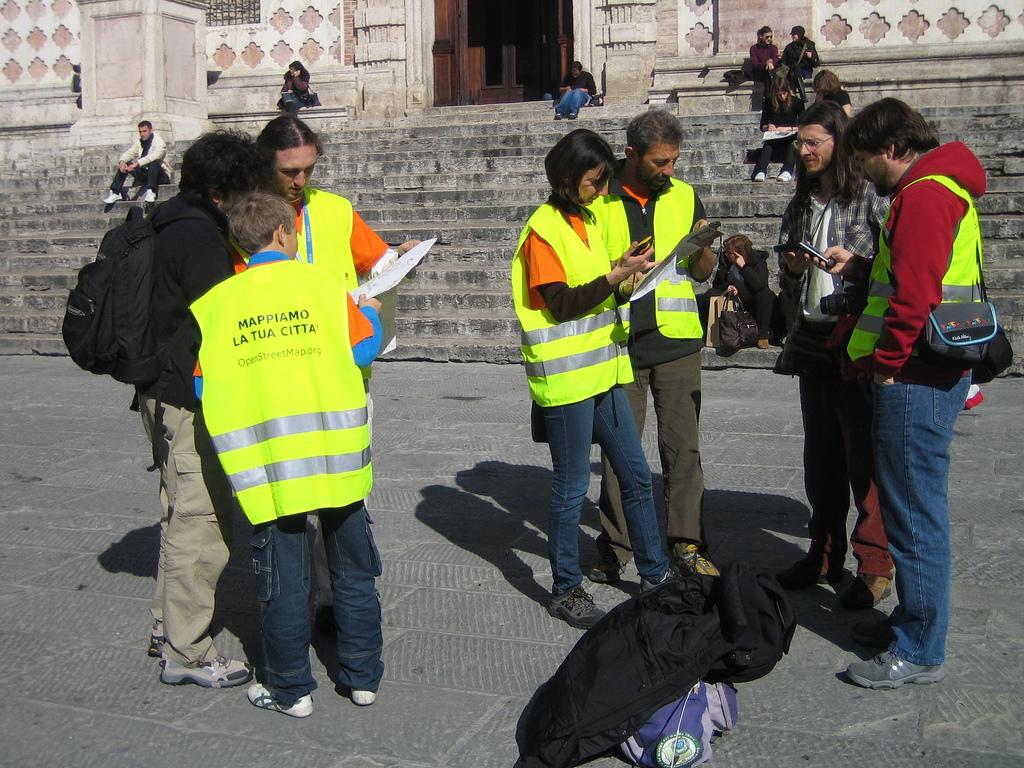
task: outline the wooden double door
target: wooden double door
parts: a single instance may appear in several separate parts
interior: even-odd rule
[[[435,22],[436,36],[433,47],[435,105],[480,104],[536,100],[548,93],[556,97],[561,80],[568,71],[572,53],[572,0],[435,0]]]

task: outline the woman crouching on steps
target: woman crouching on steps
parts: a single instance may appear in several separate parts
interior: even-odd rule
[[[650,474],[626,397],[619,385],[634,380],[616,303],[615,286],[648,265],[651,247],[637,248],[637,242],[619,258],[610,260],[588,205],[607,190],[607,182],[617,164],[609,144],[595,132],[580,129],[568,133],[546,154],[545,171],[552,190],[547,201],[532,214],[521,233],[512,265],[512,286],[515,309],[522,329],[521,347],[532,399],[542,415],[552,459],[553,478],[548,527],[548,553],[554,581],[548,613],[578,628],[590,628],[604,615],[583,587],[578,552],[579,521],[590,478],[591,443],[597,441],[623,483],[622,494],[629,534],[644,589],[665,580],[670,564],[661,546]]]

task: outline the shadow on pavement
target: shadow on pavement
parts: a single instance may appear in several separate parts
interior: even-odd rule
[[[239,639],[247,659],[256,664],[262,663],[262,656],[258,608],[252,571],[250,546],[252,527],[237,508],[234,513],[232,539],[228,563],[218,582],[214,614],[210,632],[215,638],[222,629]],[[108,573],[127,573],[141,578],[156,579],[160,541],[160,525],[155,524],[131,530],[96,557],[99,564]]]
[[[510,586],[541,605],[549,599],[549,587],[537,579],[529,563],[547,559],[547,508],[552,474],[547,468],[486,460],[456,474],[456,488],[433,484],[422,489],[423,498],[416,510],[416,518],[456,545],[481,557],[499,570]],[[796,499],[781,494],[713,489],[706,492],[704,506],[705,523],[715,559],[723,564],[739,558],[773,573],[804,556],[806,543],[793,543],[786,539],[806,536],[808,506]],[[848,612],[840,609],[837,595],[829,587],[819,586],[790,594],[801,626],[847,650],[859,648],[848,639],[849,625],[870,615],[864,611]],[[584,534],[580,550],[581,563],[585,568],[594,556],[593,537],[585,530],[598,531],[596,506],[588,500],[583,511],[581,525]],[[634,594],[636,585],[622,582],[623,591]],[[661,495],[656,487],[656,497],[661,507]]]

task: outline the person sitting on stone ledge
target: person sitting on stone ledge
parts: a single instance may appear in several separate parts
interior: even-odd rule
[[[574,61],[571,66],[571,71],[565,78],[560,89],[561,98],[555,108],[555,120],[566,118],[571,120],[577,118],[580,109],[590,103],[593,98],[597,96],[597,90],[595,82],[591,73],[584,71],[582,63],[578,61]]]
[[[767,90],[768,83],[773,71],[780,61],[779,49],[773,44],[773,33],[772,28],[766,25],[757,30],[757,41],[749,50],[753,76],[753,80],[763,84]]]
[[[828,101],[837,104],[848,118],[852,117],[853,113],[851,98],[847,91],[842,88],[842,83],[836,74],[829,70],[820,70],[814,77],[812,85],[815,95],[815,102],[823,102]]]
[[[725,240],[711,288],[697,298],[698,305],[703,327],[707,327],[708,308],[712,297],[722,295],[736,297],[753,315],[758,327],[758,348],[766,350],[769,346],[769,336],[772,326],[772,316],[777,297],[769,286],[769,276],[766,251],[755,249],[749,237],[740,234],[729,237]]]
[[[138,138],[119,158],[118,167],[107,194],[102,201],[108,205],[124,198],[123,185],[129,174],[142,185],[136,198],[148,203],[156,201],[159,184],[170,184],[170,168],[166,162],[166,143],[153,129],[152,123],[146,119],[137,124]]]
[[[810,78],[814,68],[821,66],[815,44],[812,40],[806,37],[805,28],[798,25],[791,29],[791,41],[784,49],[782,55],[782,63],[788,67],[791,84],[795,93],[806,103],[806,96],[803,81]]]
[[[309,89],[310,74],[299,61],[292,61],[284,75],[284,81],[277,107],[281,110],[295,115],[301,108],[306,107],[321,106],[316,93]]]

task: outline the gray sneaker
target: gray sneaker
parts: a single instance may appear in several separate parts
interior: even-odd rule
[[[655,581],[649,580],[645,578],[641,578],[640,585],[640,591],[643,593],[662,585],[672,579],[678,579],[684,577],[686,574],[681,574],[670,568],[659,580]]]
[[[588,629],[593,626],[606,614],[596,606],[592,597],[581,586],[577,585],[565,592],[552,597],[547,607],[549,614],[553,617],[564,621],[573,627],[581,629]]]
[[[845,672],[851,681],[860,686],[873,689],[890,689],[899,687],[906,683],[921,684],[937,683],[945,679],[944,665],[918,665],[902,659],[891,652],[887,651],[868,660],[851,663]]]
[[[249,681],[253,675],[251,667],[244,662],[219,656],[210,661],[200,662],[196,667],[187,667],[167,658],[162,659],[161,666],[160,681],[166,684],[178,685],[192,683],[209,688],[226,688],[240,685]]]

